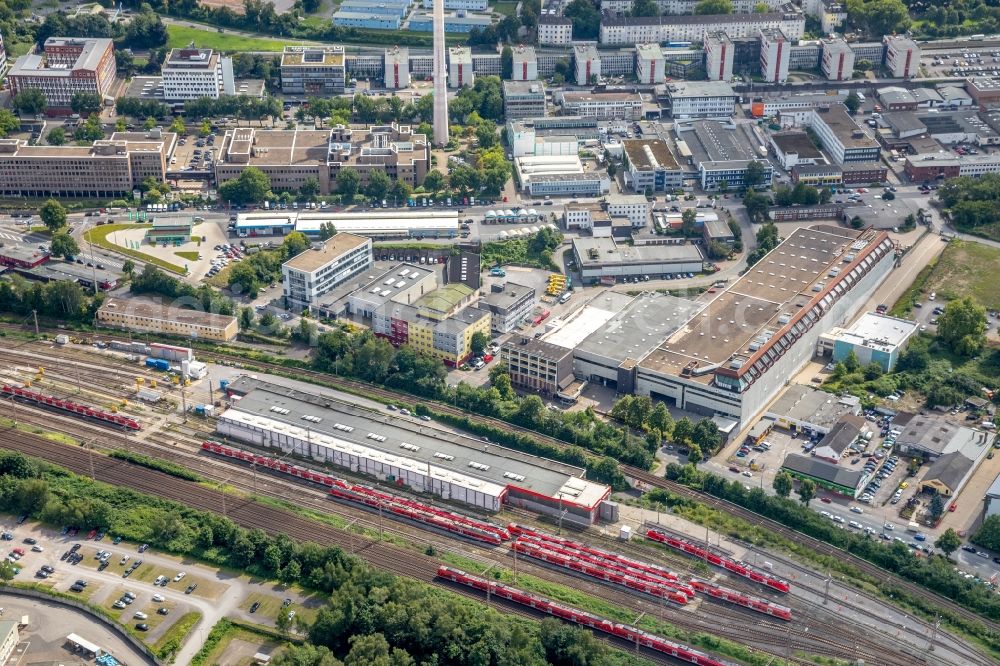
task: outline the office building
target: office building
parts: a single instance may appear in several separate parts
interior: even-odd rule
[[[579,526],[589,526],[608,510],[606,503],[611,491],[609,486],[586,481],[583,469],[492,444],[486,447],[481,439],[428,429],[397,419],[385,422],[373,419],[372,412],[352,404],[243,376],[226,387],[234,406],[220,415],[217,424],[218,435],[273,450],[276,457],[290,454],[385,481],[387,485],[406,487],[416,493],[436,496],[445,501],[462,503],[481,511],[499,511],[504,504],[550,515]]]
[[[637,368],[636,392],[696,413],[728,415],[747,426],[814,354],[819,335],[851,319],[894,268],[896,254],[894,244],[886,233],[869,230],[857,232],[832,225],[792,230],[784,241],[685,323],[655,351],[642,359]]]
[[[678,124],[675,129],[678,138],[677,147],[679,155],[688,157],[697,170],[702,188],[708,191],[716,191],[720,189],[738,190],[744,187],[748,170],[753,163],[761,167],[761,180],[757,187],[769,187],[772,181],[774,169],[768,160],[757,151],[758,144],[750,126],[744,124],[736,125],[710,120],[699,120],[686,125]]]
[[[235,95],[235,88],[232,59],[210,49],[182,48],[171,50],[162,66],[161,73],[163,80],[164,99],[168,102],[192,100],[202,97],[217,99],[220,95]]]
[[[528,156],[515,158],[515,176],[521,188],[533,196],[585,196],[598,197],[610,192],[610,178],[605,169],[585,169],[578,154],[559,156]]]
[[[487,0],[444,0],[444,9],[449,10],[460,10],[484,12],[488,10],[488,4]],[[423,8],[428,10],[433,9],[433,0],[424,0],[423,4]]]
[[[683,172],[672,154],[666,142],[660,139],[635,139],[623,141],[624,166],[626,170],[624,176],[626,186],[636,192],[670,192],[683,188]]]
[[[561,115],[550,117],[539,117],[508,121],[507,126],[507,140],[512,149],[512,156],[516,158],[531,155],[573,155],[578,153],[580,142],[595,141],[601,136],[601,129],[605,122],[592,117],[581,117]]]
[[[686,81],[667,84],[667,95],[671,116],[676,119],[715,118],[720,119],[733,117],[737,96],[732,87],[724,81],[713,81],[705,82]]]
[[[759,31],[760,45],[760,71],[765,82],[772,83],[784,83],[788,76],[791,46],[790,41],[782,32],[780,28],[762,27]]]
[[[546,101],[544,84],[540,81],[502,81],[502,89],[505,117],[509,120],[544,117],[546,110]]]
[[[642,195],[612,194],[603,200],[604,208],[612,218],[626,218],[629,222],[630,226],[634,228],[644,228],[649,224],[653,203]]]
[[[566,115],[590,117],[600,120],[641,120],[643,111],[643,100],[641,94],[628,92],[602,92],[568,91],[559,90],[555,93],[554,100],[557,105],[561,106],[561,112]]]
[[[573,382],[573,350],[568,348],[523,336],[514,335],[502,345],[500,355],[501,366],[505,367],[514,385],[532,390],[546,395],[553,396]]]
[[[19,626],[18,622],[10,620],[0,622],[0,663],[6,664],[20,641],[19,632]]]
[[[663,83],[666,78],[666,62],[661,46],[655,44],[637,44],[635,48],[635,74],[638,82],[651,85]]]
[[[885,373],[892,372],[911,338],[918,330],[917,322],[871,313],[866,313],[848,328],[833,328],[820,339],[819,346],[832,351],[833,362],[841,362],[853,352],[863,367],[875,362]]]
[[[538,62],[535,49],[533,46],[518,45],[512,49],[513,60],[512,61],[512,73],[511,77],[513,81],[533,81],[538,79]]]
[[[571,44],[572,40],[572,21],[566,17],[543,13],[538,19],[538,37],[539,45],[544,46],[567,46]]]
[[[33,198],[51,197],[109,199],[131,194],[147,178],[153,178],[157,182],[165,182],[170,157],[178,140],[175,134],[153,130],[147,133],[137,132],[113,133],[110,139],[95,141],[90,147],[69,145],[59,146],[43,145],[29,146],[26,141],[14,139],[0,139],[0,196]]]
[[[379,30],[398,30],[401,23],[400,16],[393,14],[378,14],[373,12],[371,7],[357,8],[355,12],[345,9],[339,9],[332,16],[332,22],[335,26]]]
[[[726,33],[721,31],[714,31],[706,34],[704,44],[707,78],[711,81],[730,81],[733,76],[733,72],[735,49],[732,41]]]
[[[364,212],[302,211],[276,211],[241,213],[237,217],[236,230],[239,237],[282,236],[294,231],[299,231],[311,237],[318,236],[324,224],[331,224],[339,232],[346,232],[382,240],[417,238],[455,238],[458,234],[458,215],[456,210],[435,210],[422,208],[408,210],[386,209]]]
[[[491,312],[491,328],[494,334],[501,335],[512,331],[526,318],[530,315],[536,305],[538,296],[536,290],[532,287],[518,284],[510,281],[491,284],[489,290],[484,293],[480,299],[478,307]]]
[[[394,46],[391,48],[386,48],[384,55],[384,87],[391,90],[408,88],[410,84],[409,53],[408,49],[404,47]]]
[[[457,46],[448,48],[448,86],[454,88],[461,88],[465,86],[472,87],[474,84],[474,78],[471,49],[467,47]]]
[[[41,53],[22,56],[16,60],[7,76],[12,97],[27,89],[38,89],[44,94],[47,103],[46,112],[53,114],[70,114],[73,95],[78,92],[86,92],[96,94],[104,101],[110,93],[116,78],[116,61],[114,55],[114,42],[110,39],[93,39],[50,37],[45,42]]]
[[[768,139],[772,150],[778,161],[785,170],[791,170],[798,166],[822,164],[824,160],[821,151],[815,146],[807,133],[803,131],[784,131],[769,134]]]
[[[372,279],[350,294],[347,300],[347,312],[351,315],[364,319],[372,319],[374,312],[389,302],[411,305],[425,295],[437,289],[439,285],[437,272],[425,266],[406,263],[400,263]]]
[[[821,63],[821,71],[828,80],[837,81],[844,81],[852,79],[856,59],[853,51],[843,38],[824,39]]]
[[[989,173],[1000,173],[1000,154],[987,154],[958,156],[945,153],[936,154],[908,155],[904,164],[904,169],[908,177],[913,181],[918,182],[940,180],[962,176],[977,177]]]
[[[723,31],[732,39],[748,37],[757,38],[759,29],[766,28],[780,29],[791,40],[802,39],[805,29],[805,17],[799,10],[784,12],[741,14],[639,17],[602,17],[600,31],[600,43],[607,46],[670,42],[703,42],[707,33]]]
[[[2,35],[0,35],[0,71],[6,71],[8,60],[7,56],[6,47],[3,40]]]
[[[918,74],[920,66],[920,49],[914,41],[905,36],[885,35],[882,40],[885,47],[884,65],[892,78],[913,78]]]
[[[647,275],[654,278],[681,273],[700,273],[704,265],[704,258],[697,246],[692,244],[672,245],[652,245],[632,246],[618,243],[611,237],[580,237],[573,240],[573,252],[576,263],[580,268],[582,281],[586,284],[596,284],[605,279],[613,280],[641,278]]]
[[[281,90],[285,94],[294,94],[308,96],[341,94],[345,92],[347,78],[346,72],[344,46],[338,45],[327,45],[325,46],[285,46],[280,63]]]
[[[446,33],[468,33],[475,29],[483,30],[493,24],[493,20],[489,14],[481,14],[469,13],[463,10],[446,13],[444,17],[444,28]],[[412,13],[407,25],[409,30],[419,32],[431,32],[433,28],[433,17],[431,11],[419,10]]]
[[[220,184],[239,177],[247,166],[255,166],[268,175],[274,188],[297,191],[310,179],[317,179],[322,195],[336,190],[336,176],[342,168],[350,168],[360,175],[362,188],[366,186],[369,176],[374,171],[384,171],[393,181],[402,180],[412,187],[419,187],[425,177],[430,160],[427,138],[409,126],[392,124],[357,128],[337,126],[329,130],[267,130],[251,128],[228,129],[221,143],[215,167],[216,182]]]
[[[314,245],[282,264],[283,294],[289,308],[297,310],[308,309],[322,296],[369,268],[372,263],[372,242],[370,238],[344,233],[339,233],[331,238]]]
[[[577,85],[586,86],[596,84],[601,78],[602,73],[601,64],[601,56],[597,49],[596,44],[591,42],[583,42],[573,44],[573,55],[575,78]]]
[[[730,247],[734,245],[736,241],[736,237],[728,223],[721,220],[716,219],[714,220],[705,220],[702,226],[702,237],[706,245],[712,242],[720,243]]]
[[[851,116],[844,105],[839,103],[813,109],[806,117],[806,123],[815,132],[830,158],[837,164],[856,162],[878,162],[880,155],[880,146]]]
[[[101,325],[142,333],[156,333],[188,338],[206,339],[225,342],[234,339],[238,332],[236,317],[188,309],[175,308],[153,299],[108,297],[97,311],[97,320]]]
[[[778,116],[782,112],[800,111],[842,102],[849,96],[844,93],[831,92],[833,93],[804,93],[788,95],[780,95],[756,98],[752,101],[750,107],[752,116],[756,118],[770,118]]]

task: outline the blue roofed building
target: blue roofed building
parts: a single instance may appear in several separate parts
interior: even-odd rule
[[[335,13],[332,18],[332,24],[343,27],[351,27],[367,29],[392,30],[398,30],[400,26],[400,17],[393,15],[376,15],[365,9],[362,13],[341,10]]]
[[[455,12],[446,13],[444,19],[446,32],[455,33],[469,33],[474,28],[484,29],[493,23],[493,19],[489,15],[479,14],[470,14],[460,10]],[[433,28],[432,21],[432,11],[418,10],[412,14],[408,24],[409,30],[420,32],[432,32]]]

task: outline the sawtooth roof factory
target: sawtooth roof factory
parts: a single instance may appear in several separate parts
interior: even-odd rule
[[[218,418],[217,433],[256,446],[279,449],[309,460],[337,466],[418,491],[432,493],[446,500],[466,503],[488,511],[499,511],[502,503],[556,515],[565,510],[564,520],[585,526],[596,521],[603,510],[611,510],[606,503],[611,490],[608,486],[585,480],[583,469],[489,444],[418,422],[382,414],[326,396],[308,393],[243,376],[226,388],[234,404]]]

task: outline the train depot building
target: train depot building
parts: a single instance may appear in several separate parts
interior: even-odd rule
[[[390,483],[494,512],[506,504],[553,515],[563,514],[563,520],[581,525],[593,524],[599,517],[614,519],[614,506],[607,502],[611,487],[586,480],[583,469],[508,449],[495,444],[446,431],[393,412],[380,413],[326,397],[243,376],[226,387],[233,404],[218,419],[217,432],[231,440],[295,455],[302,459],[334,465]]]

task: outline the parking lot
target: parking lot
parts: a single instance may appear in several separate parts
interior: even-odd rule
[[[179,138],[170,162],[169,171],[200,171],[213,170],[218,145],[222,141],[217,135],[204,138],[193,135],[186,135]]]
[[[974,49],[962,51],[934,52],[923,55],[921,59],[923,69],[927,72],[928,76],[1000,76],[1000,51],[988,49]]]

